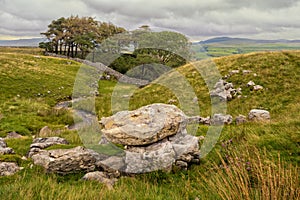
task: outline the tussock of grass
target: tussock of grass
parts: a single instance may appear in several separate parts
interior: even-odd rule
[[[270,158],[266,152],[261,153],[261,151],[255,148],[245,148],[241,151],[227,151],[225,155],[218,154],[221,162],[214,162],[212,170],[201,176],[200,183],[204,180],[207,185],[205,185],[207,192],[212,192],[218,194],[221,199],[243,199],[247,200],[256,199],[300,199],[300,190],[299,186],[300,182],[299,177],[299,166],[294,166],[281,159],[280,154],[275,158]]]

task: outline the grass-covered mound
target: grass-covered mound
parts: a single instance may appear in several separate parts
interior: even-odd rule
[[[70,99],[76,74],[81,64],[69,60],[41,56],[39,51],[31,49],[12,49],[0,48],[0,136],[4,137],[8,132],[15,131],[25,136],[21,139],[13,139],[7,140],[8,146],[15,150],[17,154],[0,156],[0,160],[14,161],[25,168],[11,177],[0,177],[0,196],[10,199],[196,199],[264,199],[299,199],[299,178],[300,130],[299,107],[300,51],[294,51],[263,53],[256,53],[218,58],[214,62],[223,76],[236,69],[243,70],[251,70],[251,73],[243,75],[242,72],[231,76],[227,81],[232,82],[237,87],[241,87],[243,92],[242,98],[236,98],[227,103],[227,112],[235,117],[239,114],[247,115],[252,108],[262,108],[268,110],[271,115],[271,122],[265,123],[249,122],[238,126],[234,124],[224,127],[216,147],[208,156],[204,158],[199,166],[192,166],[189,171],[173,173],[155,172],[148,174],[121,178],[115,186],[113,191],[107,189],[104,185],[94,182],[84,182],[79,180],[84,174],[78,174],[63,176],[52,174],[45,174],[41,168],[32,165],[31,161],[21,159],[26,153],[32,140],[31,135],[37,134],[42,127],[47,125],[54,130],[62,130],[52,134],[64,137],[71,142],[70,148],[81,144],[79,137],[75,131],[65,131],[64,126],[72,124],[73,120],[71,113],[63,110],[59,111],[52,108],[58,102]],[[137,89],[130,101],[130,108],[134,109],[143,105],[158,102],[168,103],[170,99],[177,100],[171,89],[157,84],[153,84],[141,89]],[[193,88],[197,96],[200,109],[199,115],[204,116],[210,115],[210,100],[207,87],[202,77],[192,65],[181,66],[177,71],[185,77]],[[116,85],[116,81],[99,81],[99,94],[96,98],[96,109],[99,117],[111,115],[111,95]],[[265,88],[261,91],[251,91],[245,84],[251,80]],[[197,134],[206,136],[207,126],[199,126]],[[125,85],[120,85],[125,89],[131,86]],[[179,106],[178,101],[172,101]]]

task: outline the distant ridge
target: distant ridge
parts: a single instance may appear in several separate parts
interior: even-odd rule
[[[262,44],[279,43],[290,43],[288,44],[295,43],[300,43],[300,40],[287,40],[283,39],[275,40],[270,40],[256,39],[240,38],[222,37],[216,37],[214,38],[198,42],[195,44],[212,44],[216,43],[221,44],[219,43],[226,44],[259,44],[257,43]]]
[[[0,40],[0,46],[4,46],[17,47],[38,47],[40,42],[42,42],[46,40],[43,38],[30,38],[32,39],[27,39],[11,40]]]

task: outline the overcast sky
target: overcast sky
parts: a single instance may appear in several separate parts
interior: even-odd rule
[[[108,21],[131,30],[135,29],[144,24],[150,25],[150,27],[157,27],[174,30],[184,34],[193,40],[200,40],[218,36],[243,37],[266,39],[300,39],[300,0],[191,0],[0,0],[0,39],[5,39],[31,37],[40,37],[39,33],[45,31],[49,23],[53,20],[63,16],[67,17],[71,15],[88,16],[94,17],[100,21]]]

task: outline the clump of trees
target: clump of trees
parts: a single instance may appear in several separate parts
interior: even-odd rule
[[[189,52],[190,44],[187,38],[183,35],[179,33],[169,31],[153,32],[149,26],[145,25],[134,31],[126,31],[124,28],[116,26],[112,23],[100,22],[91,17],[84,17],[73,16],[66,18],[62,17],[51,22],[48,26],[48,30],[42,34],[47,38],[48,42],[42,42],[39,46],[49,52],[68,56],[69,57],[77,57],[87,59],[96,62],[100,62],[124,74],[131,69],[131,76],[143,78],[149,77],[149,80],[155,77],[153,74],[156,70],[158,75],[162,73],[160,65],[167,66],[171,68],[177,67],[185,64],[189,58],[190,54]],[[132,70],[137,66],[141,66],[139,70]],[[130,51],[127,51],[129,47],[132,47]]]
[[[48,30],[41,34],[45,36],[48,41],[40,43],[39,46],[49,52],[60,54],[72,57],[79,57],[83,58],[100,43],[107,38],[115,34],[121,33],[125,31],[125,29],[121,27],[116,26],[112,23],[100,22],[91,17],[84,17],[72,16],[68,18],[62,17],[56,20],[53,20],[48,26]]]

